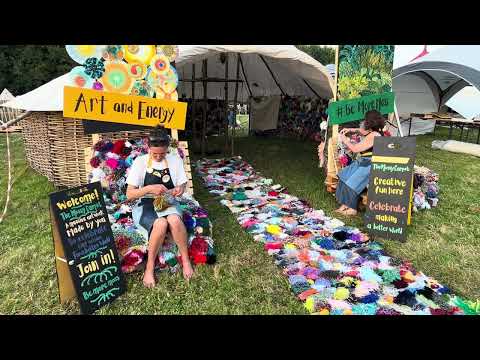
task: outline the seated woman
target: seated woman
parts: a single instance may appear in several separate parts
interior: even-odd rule
[[[341,204],[340,208],[335,211],[339,213],[350,216],[355,216],[357,213],[358,200],[361,193],[368,185],[371,166],[371,159],[374,140],[375,136],[383,136],[383,129],[385,126],[385,120],[379,112],[375,110],[371,110],[365,114],[364,129],[345,128],[340,131],[340,140],[347,146],[349,150],[360,155],[357,159],[348,166],[341,170],[338,175],[339,180],[336,191],[336,199]],[[356,132],[365,137],[364,140],[357,144],[352,144],[346,136],[347,133],[353,133]]]
[[[149,288],[155,286],[154,270],[155,262],[158,252],[164,241],[168,228],[181,254],[184,279],[188,280],[194,273],[188,256],[188,238],[186,229],[182,219],[181,209],[173,205],[161,211],[156,211],[154,207],[154,196],[168,194],[174,197],[181,196],[185,190],[186,185],[188,181],[185,172],[182,159],[177,155],[168,153],[168,148],[170,144],[170,138],[163,128],[157,127],[152,132],[149,138],[149,150],[148,154],[137,157],[131,167],[126,181],[128,185],[126,194],[128,200],[140,199],[133,208],[132,214],[135,225],[148,239],[148,258],[143,279],[144,285]]]

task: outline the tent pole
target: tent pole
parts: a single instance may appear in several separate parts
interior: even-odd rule
[[[396,107],[396,103],[394,100],[394,115],[396,118],[398,129],[398,131],[400,135],[400,137],[402,137],[404,136],[400,120],[398,114],[397,105]]]
[[[228,94],[228,78],[229,72],[228,74],[229,66],[229,53],[225,53],[226,57],[225,64],[225,80],[227,80],[224,85],[225,92],[224,97],[224,101],[225,101],[224,105],[225,111],[224,110],[225,131],[225,145],[224,149],[225,157],[228,151],[228,130],[229,132],[228,125],[228,109],[229,111],[228,102],[229,99]]]
[[[312,92],[320,99],[322,99],[319,95],[311,86],[306,80],[302,78],[303,81]]]
[[[196,120],[196,111],[195,90],[195,80],[194,82],[195,76],[195,63],[193,63],[192,66],[192,108],[191,115],[193,123],[193,141],[192,145],[194,146],[193,150],[195,150],[195,144],[197,143]]]
[[[207,106],[207,84],[206,80],[203,80],[203,91],[204,95],[203,114],[203,121],[202,136],[201,149],[202,153],[202,157],[205,157],[205,148],[206,128]],[[208,61],[206,58],[203,62],[202,71],[204,79],[206,79],[207,75],[207,71]]]
[[[281,92],[284,96],[287,95],[283,90],[280,85],[273,73],[268,64],[262,55],[259,55],[265,65],[270,73],[276,84],[280,90]]]
[[[234,108],[234,113],[233,120],[234,122],[232,131],[231,144],[231,155],[233,158],[234,154],[234,145],[235,131],[236,125],[237,107],[238,87],[238,82],[235,83],[234,104],[233,103]],[[237,60],[236,79],[238,80],[239,76],[240,66],[240,54],[238,54],[237,56]]]
[[[238,53],[238,58],[239,56],[240,63],[242,70],[243,76],[247,85],[247,88],[249,92],[251,98],[252,95],[252,92],[247,78],[246,75],[244,68],[243,61],[240,53]]]

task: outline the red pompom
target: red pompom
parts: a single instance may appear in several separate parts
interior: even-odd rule
[[[94,168],[98,168],[101,162],[101,160],[97,157],[96,156],[94,157],[90,160],[90,165]]]
[[[123,151],[125,147],[125,140],[119,140],[115,142],[113,146],[112,152],[119,155],[123,155]]]

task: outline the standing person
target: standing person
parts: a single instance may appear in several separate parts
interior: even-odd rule
[[[343,128],[340,132],[339,138],[351,151],[360,155],[360,157],[349,165],[340,171],[338,175],[339,180],[336,191],[336,196],[337,202],[342,205],[335,212],[350,216],[356,216],[359,197],[361,193],[368,185],[371,166],[371,159],[374,141],[375,136],[384,136],[383,129],[385,126],[385,120],[379,112],[375,110],[371,110],[365,114],[364,129],[358,128]],[[347,133],[352,133],[356,132],[365,137],[359,144],[352,144],[346,136]]]
[[[172,205],[161,211],[156,211],[154,207],[154,196],[167,195],[174,197],[180,196],[184,193],[188,180],[183,165],[182,159],[176,154],[168,154],[170,139],[164,128],[157,126],[151,133],[149,137],[149,149],[148,154],[137,157],[131,167],[126,181],[128,185],[126,194],[128,200],[139,200],[133,208],[132,214],[135,225],[148,238],[148,258],[143,280],[144,285],[149,288],[155,286],[154,270],[156,257],[164,241],[168,229],[171,232],[173,239],[177,245],[181,255],[184,278],[188,280],[193,274],[193,269],[189,259],[188,250],[188,238],[186,229],[182,219],[182,211],[180,207]]]

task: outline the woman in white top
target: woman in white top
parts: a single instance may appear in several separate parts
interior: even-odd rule
[[[155,287],[154,266],[158,252],[164,241],[168,228],[179,249],[182,259],[183,277],[188,280],[194,273],[188,255],[188,238],[186,229],[182,219],[182,213],[179,207],[172,205],[161,211],[156,211],[153,204],[154,196],[168,194],[174,197],[181,196],[184,192],[188,181],[185,172],[182,159],[177,155],[167,153],[170,142],[170,138],[163,128],[158,127],[153,130],[149,139],[149,154],[137,157],[131,167],[127,179],[128,186],[126,195],[128,200],[139,200],[133,208],[132,214],[135,225],[148,239],[148,258],[143,280],[144,285],[149,288]]]

